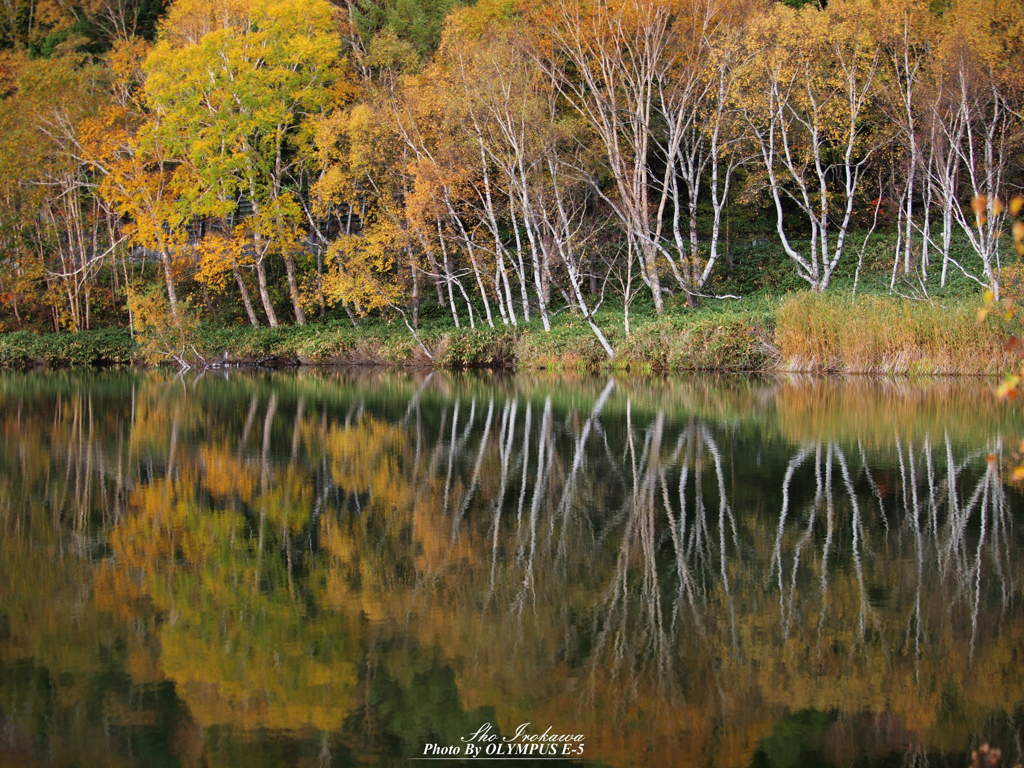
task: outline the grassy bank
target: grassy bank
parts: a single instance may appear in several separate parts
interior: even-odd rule
[[[0,368],[23,369],[37,367],[66,368],[70,367],[126,365],[134,362],[136,355],[130,332],[126,329],[104,329],[77,333],[59,333],[41,334],[25,331],[0,334]]]
[[[646,373],[675,373],[687,371],[758,371],[932,375],[1000,375],[1016,361],[1002,349],[1010,330],[994,315],[980,326],[976,319],[982,300],[978,284],[953,269],[943,286],[935,264],[926,283],[928,300],[905,299],[891,292],[893,235],[876,235],[864,251],[855,302],[853,298],[857,259],[843,261],[825,295],[809,294],[779,245],[736,245],[734,266],[719,262],[707,288],[715,293],[744,296],[743,300],[704,300],[698,310],[687,307],[682,296],[667,297],[665,315],[656,316],[649,294],[642,291],[630,307],[631,333],[625,335],[621,299],[609,293],[595,317],[616,353],[610,361],[581,316],[563,308],[551,318],[551,332],[545,332],[537,319],[514,326],[464,328],[467,317],[461,304],[463,329],[454,328],[450,311],[426,294],[421,305],[417,342],[400,319],[365,318],[355,329],[340,307],[332,307],[323,319],[305,326],[250,327],[237,315],[204,314],[208,321],[194,323],[188,354],[201,363],[275,367],[305,365],[370,365],[575,371],[622,370]],[[143,354],[125,328],[68,334],[0,333],[0,368],[62,367],[140,363]],[[956,241],[953,255],[974,273],[981,270],[965,242]],[[920,283],[906,283],[899,272],[895,293],[923,296]],[[1004,288],[1022,302],[1020,282],[1004,281]],[[477,321],[484,316],[484,307],[473,305]],[[156,325],[166,327],[168,318],[157,318]]]
[[[697,311],[677,306],[661,317],[641,313],[626,337],[620,312],[607,306],[597,317],[616,353],[610,362],[582,319],[565,312],[555,318],[549,334],[535,322],[512,327],[454,330],[441,320],[425,321],[419,332],[422,348],[400,322],[366,321],[357,330],[350,323],[338,322],[270,328],[200,326],[196,350],[206,363],[268,366],[373,364],[394,366],[481,367],[591,371],[610,369],[652,373],[694,371],[782,371],[847,373],[996,375],[1014,362],[1002,348],[1009,332],[997,319],[979,325],[976,318],[979,301],[976,297],[953,297],[938,301],[918,301],[883,295],[863,296],[853,303],[848,295],[792,293],[780,299],[761,298],[744,301],[708,302]],[[138,357],[127,330],[106,330],[71,334],[16,333],[0,335],[0,366],[14,368],[125,364]]]

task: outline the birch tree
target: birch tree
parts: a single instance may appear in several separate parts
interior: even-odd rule
[[[741,102],[745,119],[758,148],[770,199],[776,211],[776,228],[784,250],[794,264],[798,275],[816,292],[826,290],[842,256],[856,198],[867,166],[879,144],[868,119],[873,106],[875,77],[879,69],[881,53],[873,37],[870,14],[849,2],[832,3],[825,11],[806,7],[798,11],[778,5],[762,18],[752,40],[759,53],[751,60]],[[810,227],[810,243],[803,249],[790,237],[786,227],[787,209],[792,204]]]
[[[945,157],[932,176],[944,202],[944,216],[954,221],[981,262],[981,276],[956,263],[964,273],[987,286],[999,298],[998,274],[1001,266],[1001,241],[1006,219],[1004,204],[1008,192],[1014,157],[1023,140],[1019,117],[1020,76],[1014,58],[1006,54],[1018,42],[1024,16],[1014,4],[1000,3],[984,9],[961,5],[956,8],[951,28],[946,35],[936,59],[939,85],[932,109],[937,144]]]

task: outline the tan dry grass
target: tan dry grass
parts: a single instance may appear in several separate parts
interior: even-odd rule
[[[780,354],[779,370],[801,372],[945,375],[996,375],[1007,369],[1014,360],[1002,349],[1008,332],[999,322],[977,323],[977,307],[968,301],[951,304],[878,296],[863,297],[854,304],[846,297],[802,293],[792,297],[781,306],[777,314],[776,341]]]

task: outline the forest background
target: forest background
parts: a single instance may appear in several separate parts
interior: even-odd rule
[[[83,0],[0,0],[0,365],[148,362],[200,363],[378,362],[442,365],[621,366],[634,370],[753,369],[993,373],[1009,365],[1004,322],[977,323],[981,292],[1011,308],[1024,291],[1015,196],[1021,190],[1024,8],[1008,1],[833,0],[826,5],[734,0],[482,0],[471,6],[448,0]]]

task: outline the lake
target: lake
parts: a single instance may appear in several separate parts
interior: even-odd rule
[[[233,370],[176,376],[162,372],[65,372],[0,374],[0,766],[311,766],[457,764],[451,757],[534,765],[539,758],[592,766],[962,766],[984,741],[1004,749],[1007,767],[1020,761],[1024,695],[1024,498],[1008,480],[1024,438],[1021,408],[997,403],[988,384],[973,380],[696,377],[671,380],[363,370],[263,373]]]

